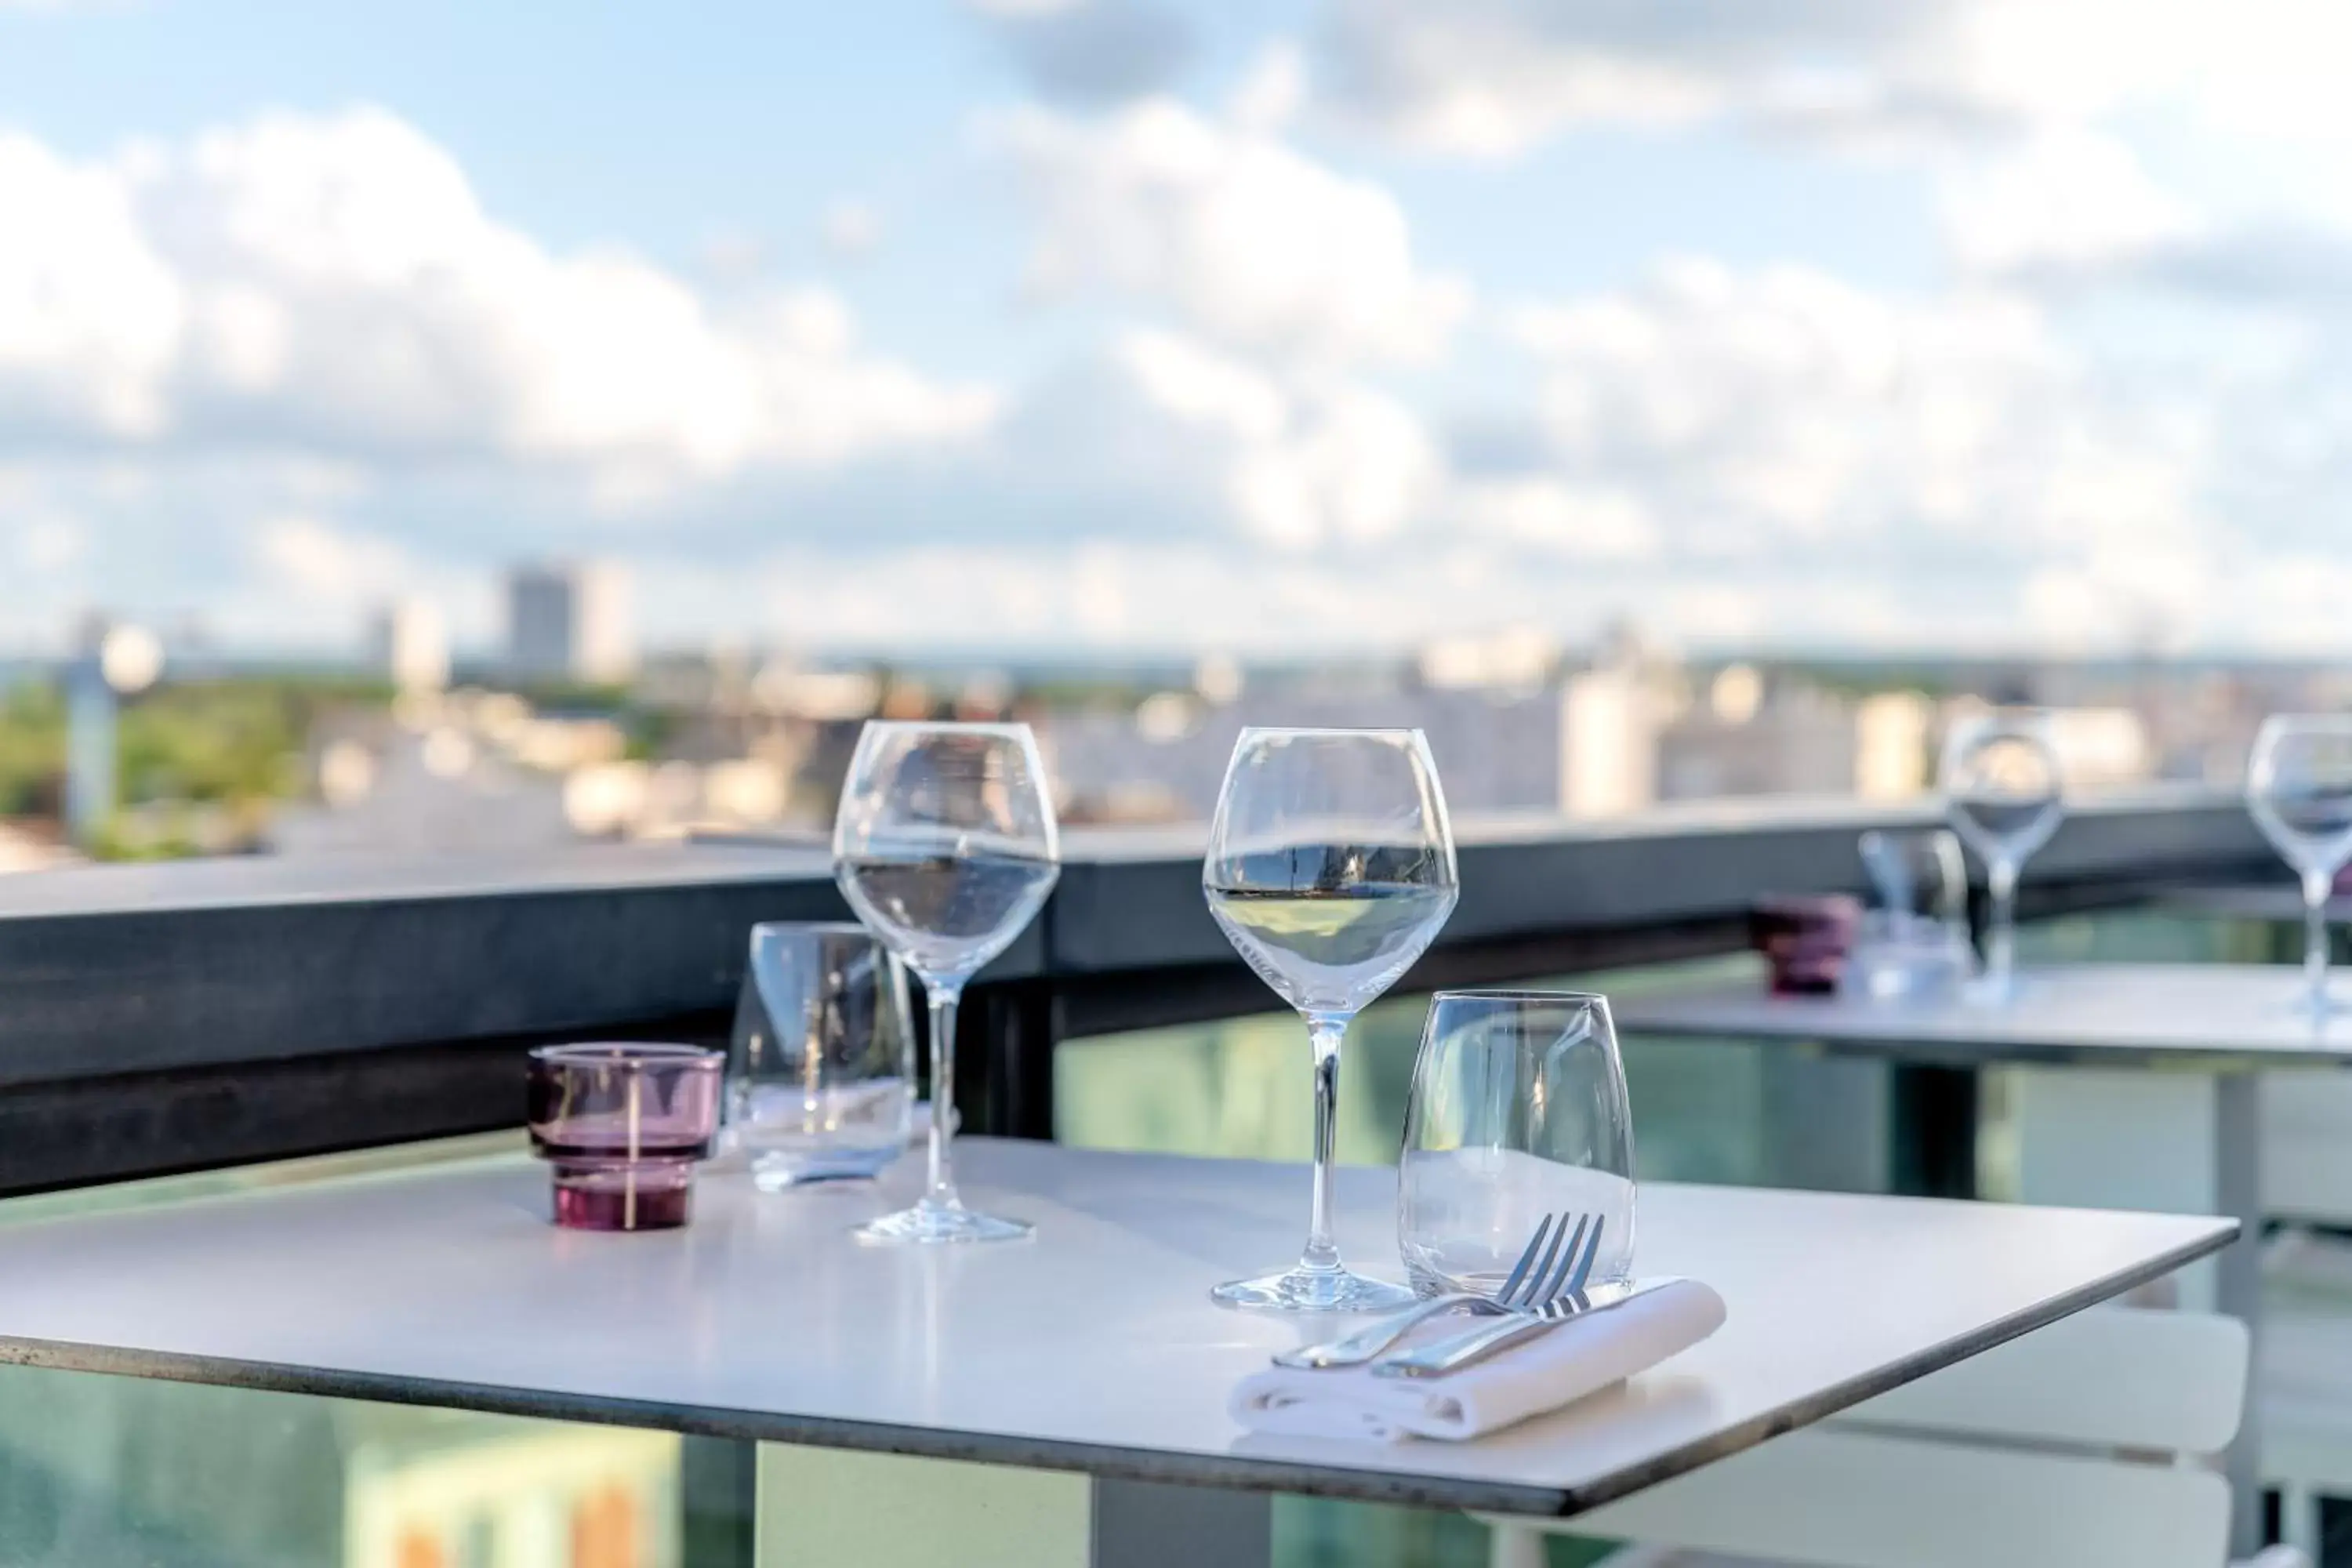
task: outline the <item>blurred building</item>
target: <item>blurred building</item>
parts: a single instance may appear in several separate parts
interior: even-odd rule
[[[533,563],[513,569],[508,579],[508,662],[510,674],[526,681],[606,684],[626,681],[635,670],[635,656],[627,574],[623,568],[609,563]]]
[[[450,676],[450,655],[445,624],[437,607],[423,600],[404,597],[382,607],[372,620],[369,636],[369,662],[401,692],[432,692],[446,689]]]

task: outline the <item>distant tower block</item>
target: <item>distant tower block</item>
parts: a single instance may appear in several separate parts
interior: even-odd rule
[[[371,624],[369,655],[372,665],[401,692],[434,692],[446,689],[450,677],[450,658],[445,625],[436,606],[417,599],[401,599],[381,608]]]
[[[513,676],[527,680],[606,683],[626,680],[635,671],[635,661],[627,575],[624,568],[609,563],[551,563],[519,567],[509,575],[509,668]]]

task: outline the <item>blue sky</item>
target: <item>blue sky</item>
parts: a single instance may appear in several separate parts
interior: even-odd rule
[[[1704,646],[2336,648],[2352,578],[2345,303],[2352,201],[2335,188],[2352,120],[2324,68],[2346,26],[2324,5],[2252,0],[2226,26],[2189,0],[1777,0],[1738,14],[1595,1],[893,0],[857,7],[1,2],[0,324],[0,642],[53,643],[85,605],[203,623],[233,645],[334,649],[389,595],[436,601],[468,642],[497,636],[496,574],[522,555],[607,554],[630,563],[647,642],[782,641],[813,648],[1351,651],[1521,625],[1573,644],[1624,615],[1668,639]]]

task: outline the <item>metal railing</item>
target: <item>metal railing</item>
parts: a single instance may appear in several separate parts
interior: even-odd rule
[[[0,880],[0,1191],[22,1191],[507,1126],[520,1121],[520,1051],[568,1035],[722,1039],[740,982],[747,927],[758,920],[840,918],[845,913],[821,849],[740,843],[584,847],[548,856],[392,860],[238,860],[76,869]],[[1873,809],[1849,802],[1748,803],[1667,810],[1609,825],[1504,818],[1460,824],[1463,900],[1444,932],[1398,988],[1403,993],[1729,951],[1745,942],[1745,910],[1758,893],[1858,889],[1857,835],[1867,826],[1926,825],[1926,809]],[[1274,1005],[1209,921],[1199,892],[1199,835],[1157,830],[1071,832],[1062,882],[1038,922],[972,986],[959,1045],[959,1100],[975,1130],[1046,1138],[1054,1131],[1053,1055],[1062,1042],[1108,1032],[1264,1012]],[[2128,902],[2183,883],[2238,877],[2273,862],[2233,797],[2161,790],[2079,808],[2029,871],[2028,911]]]

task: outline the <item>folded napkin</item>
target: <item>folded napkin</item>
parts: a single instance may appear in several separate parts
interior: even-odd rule
[[[1230,1413],[1244,1427],[1261,1433],[1397,1444],[1415,1436],[1452,1440],[1472,1439],[1555,1410],[1656,1365],[1711,1335],[1726,1321],[1727,1306],[1713,1289],[1696,1280],[1675,1279],[1614,1307],[1563,1323],[1534,1340],[1450,1376],[1432,1381],[1375,1376],[1369,1367],[1319,1371],[1273,1367],[1244,1379],[1231,1395]],[[1454,1312],[1417,1328],[1398,1349],[1431,1342],[1493,1321]]]

